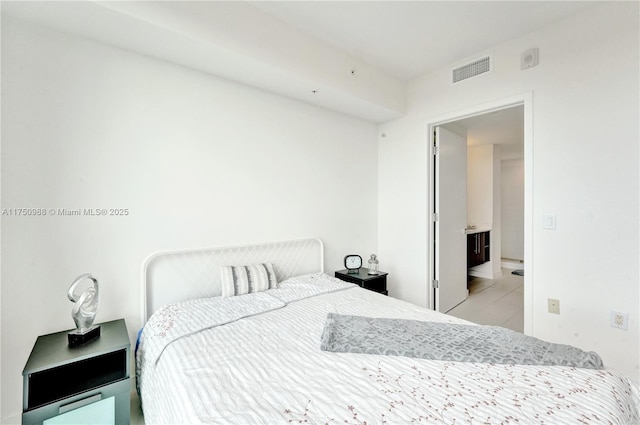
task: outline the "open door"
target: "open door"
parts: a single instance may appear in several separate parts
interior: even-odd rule
[[[439,126],[435,128],[434,143],[434,204],[435,208],[433,221],[434,229],[434,288],[435,310],[442,312],[446,312],[465,300],[468,296],[467,283],[466,230],[467,222],[467,144],[466,139]]]

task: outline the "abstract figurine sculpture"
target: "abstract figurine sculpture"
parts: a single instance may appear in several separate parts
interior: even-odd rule
[[[99,285],[97,279],[91,274],[87,273],[79,276],[70,286],[67,295],[69,300],[75,303],[72,312],[73,319],[76,325],[76,329],[68,334],[69,345],[73,347],[87,342],[100,335],[100,327],[93,325],[99,303]],[[86,279],[92,280],[92,286],[87,287],[84,291],[79,294],[76,293],[76,288]]]

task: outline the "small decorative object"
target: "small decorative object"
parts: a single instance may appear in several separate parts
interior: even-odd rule
[[[344,265],[348,272],[349,273],[355,274],[359,273],[359,269],[362,267],[363,261],[361,256],[357,255],[347,255],[344,259]]]
[[[379,262],[377,259],[375,254],[372,254],[368,262],[369,269],[368,272],[369,275],[378,275],[378,270]]]
[[[72,317],[76,325],[76,329],[68,333],[68,338],[69,346],[73,347],[87,342],[99,336],[100,334],[100,325],[93,325],[99,303],[99,285],[97,279],[90,273],[79,275],[69,288],[67,296],[69,300],[75,303],[72,312]],[[78,287],[84,280],[89,280],[93,283],[80,293],[75,293]]]

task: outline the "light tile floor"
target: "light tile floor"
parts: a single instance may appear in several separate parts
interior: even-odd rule
[[[513,275],[511,269],[502,269],[503,273],[501,279],[493,280],[476,277],[468,277],[469,298],[451,310],[446,314],[481,324],[505,327],[518,332],[523,332],[524,326],[524,276]]]

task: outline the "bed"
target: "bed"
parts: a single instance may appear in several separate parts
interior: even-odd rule
[[[426,359],[406,356],[327,351],[320,348],[330,315],[425,324],[476,325],[343,282],[323,273],[323,243],[315,238],[307,239],[211,249],[157,253],[149,257],[143,267],[143,320],[146,324],[140,334],[136,356],[137,385],[146,423],[284,424],[289,423],[328,424],[338,423],[359,424],[498,424],[503,423],[590,424],[597,423],[640,424],[638,389],[623,375],[607,368],[595,369],[571,366],[526,365]],[[243,294],[240,276],[243,266],[269,264],[262,289]],[[225,276],[226,270],[233,276],[234,287]],[[273,272],[278,284],[270,286]],[[249,274],[264,273],[253,268]]]

